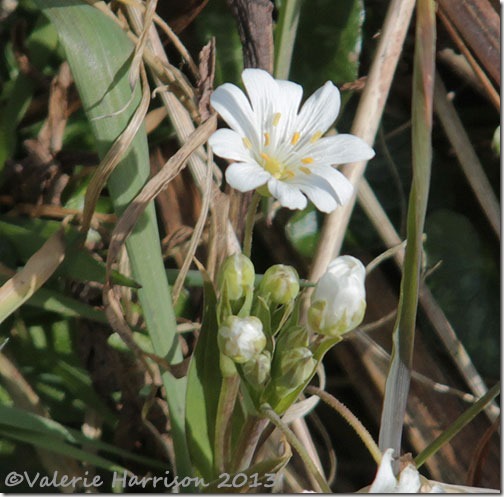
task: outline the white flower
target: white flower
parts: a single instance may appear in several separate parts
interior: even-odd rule
[[[408,464],[399,474],[399,478],[397,481],[392,468],[392,461],[393,449],[387,449],[383,455],[375,478],[369,490],[369,493],[445,493],[442,485],[435,482],[429,482],[419,474],[418,470],[412,464]]]
[[[340,95],[338,89],[329,81],[311,96],[299,110],[303,91],[301,86],[293,82],[273,79],[267,72],[259,69],[244,69],[242,79],[248,94],[248,99],[242,91],[234,85],[227,83],[217,88],[211,98],[212,105],[232,129],[219,129],[210,137],[209,142],[215,154],[221,157],[237,161],[226,168],[226,181],[236,189],[243,192],[262,187],[279,200],[280,204],[291,209],[304,209],[307,204],[306,195],[322,212],[330,212],[350,199],[354,189],[343,174],[332,167],[333,165],[371,159],[375,152],[363,140],[350,134],[322,137],[336,119],[340,108]]]
[[[253,359],[257,358],[266,346],[266,337],[263,331],[263,326],[261,321],[256,317],[251,316],[243,318],[235,316],[229,316],[220,327],[218,333],[218,342],[221,352],[232,359],[235,363],[244,363]]]
[[[330,263],[327,270],[317,284],[311,299],[311,304],[308,310],[308,325],[312,332],[334,337],[338,336],[351,330],[358,326],[363,319],[366,306],[364,280],[365,282],[365,268],[359,260],[351,256],[340,256]]]

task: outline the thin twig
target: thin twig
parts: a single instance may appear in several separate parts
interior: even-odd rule
[[[369,144],[373,143],[382,115],[398,60],[400,55],[415,4],[415,0],[391,0],[380,39],[369,75],[366,82],[366,86],[360,100],[359,105],[352,129],[352,134],[359,136]],[[355,193],[351,200],[344,206],[340,207],[326,217],[321,236],[309,278],[315,282],[322,276],[331,260],[338,255],[343,239],[355,202]],[[366,166],[366,162],[360,162],[342,167],[342,171],[353,184],[357,185],[364,173]]]
[[[500,239],[500,224],[501,224],[499,203],[492,187],[476,154],[465,129],[453,104],[447,96],[447,91],[438,72],[436,76],[434,99],[435,110],[459,160],[460,165],[465,176],[497,237]]]

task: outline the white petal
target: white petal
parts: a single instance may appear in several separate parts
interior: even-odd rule
[[[314,174],[321,176],[331,185],[337,197],[337,201],[339,205],[343,205],[349,201],[353,195],[354,189],[350,181],[339,171],[330,166],[316,166],[311,168]]]
[[[237,86],[226,83],[217,88],[213,93],[211,97],[211,104],[231,128],[243,137],[247,137],[256,148],[258,144],[258,133],[255,121],[255,117],[249,102],[244,93]]]
[[[331,185],[323,178],[312,174],[312,175],[306,177],[306,179],[298,175],[291,183],[296,185],[304,194],[305,193],[319,211],[328,213],[334,210],[338,204],[335,194]]]
[[[418,472],[414,466],[410,464],[405,468],[401,472],[399,476],[399,481],[397,489],[397,493],[415,493],[419,492],[421,485],[420,477]]]
[[[375,478],[369,490],[369,493],[394,493],[397,483],[397,482],[392,469],[392,459],[393,449],[387,449],[383,455]]]
[[[273,107],[278,98],[279,91],[277,83],[269,73],[260,69],[253,69],[249,68],[244,70],[242,74],[242,79],[244,84],[254,112],[256,116],[258,126],[264,127],[267,120],[271,118],[275,111]]]
[[[249,150],[245,146],[242,137],[236,132],[229,129],[219,129],[211,135],[207,143],[212,147],[214,154],[220,157],[233,160],[245,162],[249,162],[253,160]]]
[[[304,104],[298,117],[297,124],[297,129],[303,137],[305,135],[310,137],[316,132],[325,133],[335,120],[339,112],[340,106],[340,95],[339,91],[329,80],[325,85],[316,91]]]
[[[307,204],[307,199],[296,186],[292,186],[284,182],[271,178],[268,182],[268,188],[273,197],[277,198],[282,206],[292,209],[304,209]]]
[[[290,81],[276,80],[279,88],[278,99],[277,103],[278,107],[277,113],[278,111],[281,115],[277,130],[278,142],[286,142],[289,147],[294,133],[299,130],[296,128],[297,124],[297,116],[303,93],[303,87]]]
[[[324,164],[344,164],[358,161],[371,159],[375,154],[374,150],[360,138],[349,134],[339,134],[339,135],[323,138],[317,141],[309,150],[310,156],[317,162]]]
[[[234,188],[242,192],[246,192],[254,189],[266,183],[271,177],[271,175],[256,163],[234,163],[226,168],[225,174],[227,183]]]

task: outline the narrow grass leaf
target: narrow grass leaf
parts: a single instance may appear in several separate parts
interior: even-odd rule
[[[444,430],[442,434],[436,439],[417,456],[414,461],[418,469],[421,466],[426,462],[428,458],[434,455],[438,451],[447,443],[469,423],[494,399],[500,394],[500,382],[489,389],[487,393],[476,402],[454,421],[451,426]]]
[[[422,259],[422,240],[429,188],[432,153],[431,139],[435,61],[435,6],[433,0],[418,0],[417,5],[417,15],[413,83],[412,130],[413,164],[413,178],[408,209],[407,232],[407,241],[397,318],[393,334],[393,347],[390,370],[387,378],[385,395],[380,428],[379,445],[382,452],[391,447],[399,455],[401,444],[402,432],[411,375],[412,361]]]

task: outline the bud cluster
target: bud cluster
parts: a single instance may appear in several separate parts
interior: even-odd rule
[[[319,360],[324,355],[320,353],[320,339],[310,340],[310,333],[334,344],[345,333],[359,325],[363,318],[366,306],[364,285],[365,269],[361,262],[351,256],[342,256],[332,262],[314,289],[307,317],[307,327],[299,324],[300,298],[300,282],[298,274],[294,268],[284,265],[275,265],[268,269],[254,291],[255,274],[252,262],[242,254],[235,254],[224,262],[218,279],[220,294],[218,305],[218,343],[221,354],[234,363],[251,396],[258,405],[266,401],[274,407],[287,395],[304,386],[314,374]]]

